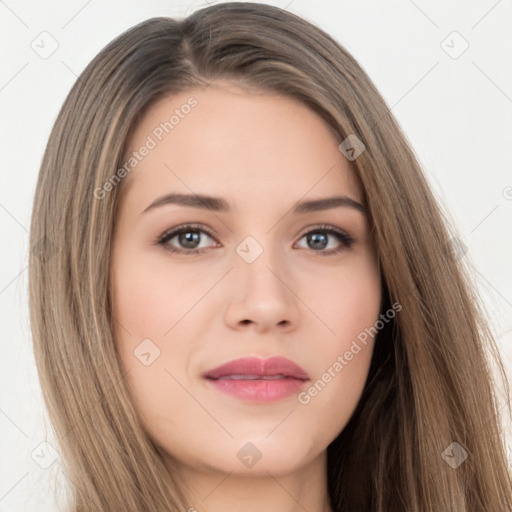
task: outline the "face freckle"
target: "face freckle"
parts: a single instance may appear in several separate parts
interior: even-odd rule
[[[241,474],[285,474],[324,458],[327,445],[344,429],[360,398],[369,369],[374,340],[370,338],[355,351],[353,344],[359,334],[379,320],[381,284],[360,187],[349,162],[337,148],[340,142],[317,114],[296,100],[276,94],[253,94],[227,85],[183,92],[160,100],[147,111],[129,139],[129,151],[141,147],[169,115],[193,97],[198,102],[138,163],[123,186],[113,239],[110,277],[114,319],[125,328],[116,331],[116,344],[133,400],[151,438],[186,470]],[[258,401],[225,392],[233,384],[204,378],[204,374],[234,359],[252,356],[265,359],[278,355],[293,362],[308,375],[299,385],[282,398]],[[162,244],[156,242],[163,233],[191,224],[195,225]],[[252,469],[243,464],[244,448],[261,458]],[[284,385],[259,381],[260,388],[282,392]],[[198,204],[194,194],[222,200]],[[337,197],[327,205],[313,207],[311,201]],[[203,252],[186,254],[197,244]],[[298,203],[311,202],[300,211]]]

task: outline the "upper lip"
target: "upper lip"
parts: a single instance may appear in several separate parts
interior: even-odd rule
[[[234,375],[271,376],[277,375],[304,380],[309,380],[309,376],[305,370],[292,361],[280,356],[276,356],[265,359],[251,356],[252,357],[245,357],[230,361],[206,372],[202,377],[216,379],[222,377]]]

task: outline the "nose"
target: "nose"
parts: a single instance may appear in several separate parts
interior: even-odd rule
[[[265,249],[255,260],[249,263],[242,257],[236,256],[235,268],[231,274],[229,302],[225,311],[225,321],[232,328],[240,330],[250,328],[258,332],[263,332],[276,329],[282,332],[288,332],[298,327],[300,311],[298,305],[299,299],[294,290],[297,286],[290,270],[286,268],[285,262],[269,249]]]

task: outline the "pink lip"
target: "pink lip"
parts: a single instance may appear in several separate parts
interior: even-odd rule
[[[257,402],[265,402],[274,401],[291,395],[298,392],[309,379],[309,375],[300,366],[285,358],[277,356],[266,359],[251,357],[243,358],[231,361],[207,372],[203,376],[210,384],[218,390],[241,399]],[[275,377],[272,379],[265,379],[265,377]]]

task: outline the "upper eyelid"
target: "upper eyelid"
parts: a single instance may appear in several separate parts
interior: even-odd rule
[[[204,231],[207,235],[213,238],[216,236],[211,229],[203,225],[193,223],[185,224],[180,226],[174,227],[164,231],[158,238],[160,240],[172,235],[176,236],[178,234],[183,231],[190,230]]]
[[[200,230],[204,231],[208,234],[214,236],[214,230],[205,225],[196,223],[186,223],[166,230],[162,234],[161,236],[188,229],[195,230]],[[319,229],[317,230],[328,229],[338,230],[348,234],[346,230],[337,227],[331,224],[323,223],[318,223],[307,226],[301,230],[302,234],[306,234],[310,230]]]
[[[203,224],[197,223],[188,223],[171,228],[165,231],[158,237],[158,241],[174,238],[178,234],[183,231],[190,230],[196,230],[204,232],[218,243],[216,234],[210,228]],[[354,237],[348,232],[331,224],[321,223],[317,224],[313,224],[304,228],[295,236],[300,236],[301,238],[310,232],[315,230],[322,231],[330,231],[335,234],[337,233],[345,236],[353,241],[355,241]]]

